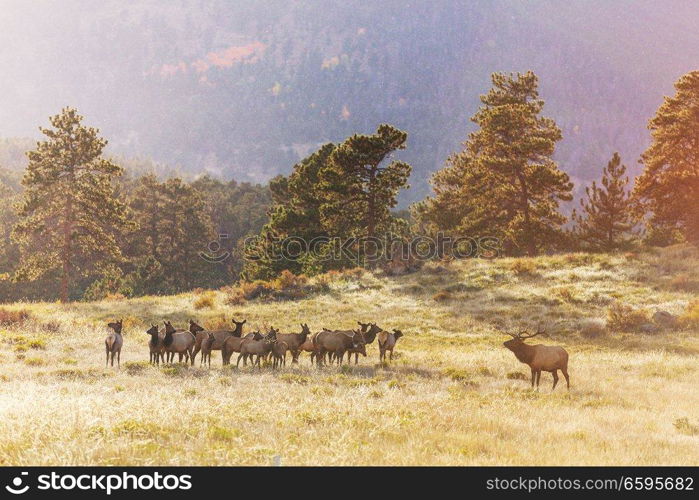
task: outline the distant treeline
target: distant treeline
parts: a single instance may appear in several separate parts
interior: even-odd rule
[[[97,246],[75,256],[74,268],[79,270],[70,284],[69,300],[94,299],[122,295],[171,294],[199,287],[220,287],[236,281],[242,268],[242,245],[246,236],[257,234],[266,221],[271,198],[268,186],[230,181],[226,182],[207,176],[188,181],[172,176],[174,172],[157,169],[160,175],[142,172],[154,170],[152,162],[118,159],[118,165],[124,167],[124,175],[114,178],[111,194],[125,205],[125,223],[111,241],[120,250],[115,256]],[[53,267],[40,276],[18,276],[22,262],[20,242],[12,238],[12,231],[21,218],[16,211],[27,194],[14,163],[11,169],[0,169],[0,301],[55,299],[61,297],[62,267]],[[27,256],[41,251],[43,261],[50,261],[55,258],[52,248],[57,247],[61,238],[51,237],[56,232],[49,228],[41,228],[38,235],[24,251]],[[211,253],[208,246],[213,241],[219,246],[209,262],[201,258],[201,252]],[[230,255],[218,263],[214,259],[222,255]],[[47,224],[59,222],[47,219]]]
[[[471,119],[477,126],[463,145],[431,179],[433,195],[412,206],[409,214],[394,211],[400,190],[407,188],[412,167],[393,155],[407,146],[408,133],[388,124],[381,124],[372,135],[356,134],[339,143],[327,143],[294,166],[289,176],[277,176],[266,186],[222,182],[207,176],[189,181],[146,173],[128,174],[119,160],[104,157],[105,142],[98,130],[84,125],[76,109],[66,108],[50,119],[51,127],[40,129],[46,137],[27,152],[28,163],[21,181],[11,171],[0,171],[0,193],[5,201],[0,209],[0,300],[60,298],[66,300],[176,293],[197,288],[217,288],[239,280],[270,280],[283,272],[309,275],[356,266],[394,266],[394,255],[385,251],[376,259],[377,242],[397,237],[400,245],[411,245],[419,236],[486,237],[498,242],[499,255],[534,255],[559,251],[613,251],[699,239],[699,71],[686,74],[676,84],[676,96],[666,98],[649,124],[653,143],[641,157],[644,171],[632,184],[619,154],[611,152],[607,167],[600,168],[600,180],[587,187],[579,208],[570,219],[560,211],[560,203],[573,200],[573,183],[552,157],[562,134],[554,120],[543,115],[544,102],[540,97],[535,73],[494,73],[491,90],[480,97],[481,106]],[[5,147],[8,164],[19,161],[17,151]],[[347,242],[352,259],[337,248]],[[247,236],[259,236],[243,245]]]

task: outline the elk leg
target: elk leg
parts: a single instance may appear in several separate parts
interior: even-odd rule
[[[558,382],[559,376],[558,378],[557,370],[553,370],[552,374],[553,376],[553,384],[552,391],[554,390]]]
[[[531,368],[531,383],[532,389],[535,387],[536,373],[535,369],[533,368]]]
[[[106,362],[105,367],[108,367],[109,365],[109,349],[110,348],[106,347]]]
[[[119,367],[120,369],[120,349],[117,353],[118,368]]]
[[[392,361],[393,351],[393,349],[390,349],[390,351],[389,360]]]
[[[200,351],[201,349],[201,345],[195,345],[194,349],[192,353],[192,360],[193,358],[192,365],[197,355]],[[203,351],[202,349],[202,357],[204,356]],[[201,359],[199,360],[203,362]]]
[[[540,384],[541,370],[538,370],[537,373],[537,379],[536,383],[537,389],[538,390]]]
[[[567,386],[568,391],[570,387],[569,379],[569,376],[567,370],[568,369],[562,369],[562,372],[566,380]]]

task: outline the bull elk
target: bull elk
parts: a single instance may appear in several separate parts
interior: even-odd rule
[[[525,344],[524,340],[546,333],[542,330],[537,328],[537,332],[533,334],[529,334],[525,331],[516,334],[508,333],[513,339],[504,342],[504,346],[508,349],[513,352],[519,361],[529,366],[531,370],[531,383],[533,388],[536,380],[536,387],[539,387],[541,372],[544,371],[551,372],[553,376],[553,384],[552,391],[556,386],[559,378],[557,372],[560,369],[566,379],[567,389],[571,388],[567,368],[569,355],[566,350],[558,346],[546,346],[541,344],[533,345]]]

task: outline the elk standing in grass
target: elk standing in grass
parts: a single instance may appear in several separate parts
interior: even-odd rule
[[[243,337],[229,336],[222,345],[222,355],[223,365],[229,365],[233,353],[236,352],[240,353],[241,346],[245,340],[261,340],[265,337],[259,332],[252,332]]]
[[[358,358],[359,354],[363,352],[364,356],[366,356],[365,346],[372,343],[375,339],[378,333],[383,330],[379,327],[378,327],[376,323],[365,323],[357,322],[361,328],[360,332],[362,336],[364,341],[364,345],[363,349],[348,349],[348,363],[352,362],[351,361],[351,355],[354,354],[355,356],[355,364],[358,364]]]
[[[215,336],[213,332],[209,331],[206,339],[202,340],[200,347],[201,347],[201,365],[208,363],[208,367],[210,368],[211,360],[211,355],[212,347],[215,342]]]
[[[508,333],[513,339],[504,342],[504,346],[513,352],[519,361],[528,365],[531,370],[531,383],[533,388],[536,380],[536,387],[539,387],[541,372],[544,371],[551,372],[553,376],[553,384],[552,391],[556,387],[558,380],[557,370],[561,370],[566,380],[567,388],[571,388],[567,369],[569,356],[566,350],[559,346],[531,345],[525,344],[524,340],[546,333],[542,330],[538,329],[536,333],[529,335],[525,330],[517,334]]]
[[[333,356],[341,365],[345,353],[351,349],[366,356],[364,340],[359,330],[339,331],[334,331],[324,330],[313,337],[314,345],[316,349],[317,364],[322,367],[326,353],[330,354],[332,363]]]
[[[301,324],[301,333],[298,334],[294,333],[290,333],[284,334],[280,333],[276,336],[279,342],[284,342],[287,344],[288,348],[292,355],[292,363],[298,363],[298,359],[302,349],[302,347],[307,340],[310,334],[310,330],[307,324]]]
[[[273,362],[273,368],[281,367],[286,365],[286,354],[289,349],[287,342],[278,340],[273,343],[271,351]]]
[[[119,321],[108,323],[108,327],[112,328],[113,332],[108,335],[105,340],[106,356],[106,366],[109,366],[110,356],[111,354],[111,366],[113,367],[115,353],[117,356],[118,367],[120,367],[120,353],[123,343],[122,329],[123,321],[121,318]]]
[[[175,353],[179,355],[178,361],[181,362],[184,355],[186,362],[191,361],[192,366],[194,361],[192,356],[192,352],[195,342],[194,336],[191,332],[184,330],[176,330],[169,321],[165,321],[165,335],[163,340],[164,348],[168,362],[173,362]]]
[[[164,336],[158,329],[157,325],[153,325],[145,332],[151,336],[149,343],[150,359],[151,364],[159,364],[161,359],[165,362],[164,355]]]
[[[214,340],[210,347],[210,350],[222,350],[225,341],[231,336],[241,338],[246,319],[240,322],[233,319],[232,321],[236,327],[232,330],[206,330],[190,319],[190,330],[195,336],[195,344],[192,355],[195,359],[197,354],[202,348],[202,342],[209,338],[209,333],[213,333],[214,337]]]
[[[271,327],[269,332],[262,340],[248,339],[243,340],[240,347],[240,353],[238,357],[236,366],[237,368],[242,357],[245,367],[247,364],[247,359],[250,358],[253,366],[257,365],[261,370],[261,359],[267,356],[271,351],[274,343],[276,343],[276,335],[278,331]]]
[[[389,360],[392,360],[393,350],[397,342],[404,334],[399,330],[395,329],[392,332],[382,331],[378,334],[378,341],[380,357],[380,361],[385,361],[386,355],[386,351],[390,351]]]

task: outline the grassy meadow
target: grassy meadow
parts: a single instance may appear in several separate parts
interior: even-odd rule
[[[55,303],[8,303],[0,308],[0,465],[268,465],[279,459],[283,465],[470,465],[699,465],[699,252],[682,246],[636,254],[603,255],[573,254],[527,259],[474,260],[426,264],[420,272],[394,277],[359,272],[322,277],[324,289],[293,300],[231,300],[229,291],[220,291],[63,305]],[[304,352],[300,364],[279,370],[221,367],[220,352],[212,353],[212,369],[179,365],[149,367],[147,325],[167,319],[182,328],[190,317],[211,328],[231,319],[247,318],[246,328],[269,325],[296,333],[304,321],[314,330],[356,327],[356,321],[376,321],[382,328],[404,330],[391,364],[379,365],[376,342],[357,366],[313,367]],[[564,346],[570,354],[571,391],[561,384],[551,392],[552,375],[544,372],[539,392],[529,388],[529,369],[502,346],[504,330],[534,329],[544,325],[549,336],[529,342]],[[124,317],[125,332],[120,369],[103,367],[106,321]],[[680,323],[656,331],[651,316],[660,309],[678,316]]]

